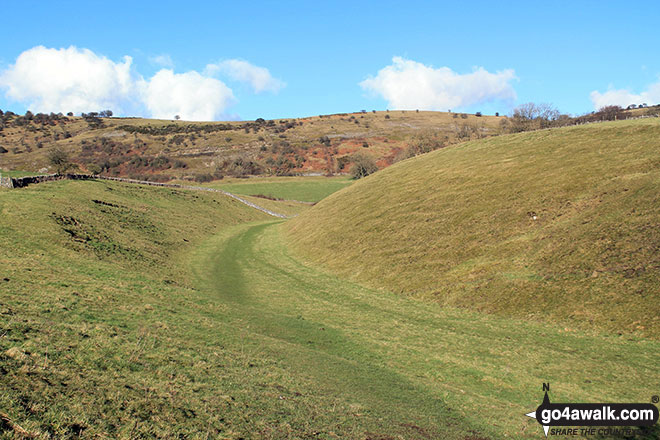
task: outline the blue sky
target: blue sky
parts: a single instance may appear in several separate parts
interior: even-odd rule
[[[66,111],[65,106],[80,108],[104,104],[117,106],[120,114],[168,117],[175,111],[191,119],[258,118],[294,117],[352,111],[403,107],[447,110],[509,113],[514,106],[528,101],[552,103],[565,113],[581,114],[607,103],[619,104],[639,100],[660,103],[660,35],[657,31],[660,8],[657,2],[468,2],[286,2],[93,2],[24,2],[4,2],[3,39],[0,52],[0,108],[16,111]],[[93,75],[110,75],[96,86]],[[77,70],[64,72],[64,66],[80,66]],[[89,66],[105,66],[93,72]],[[131,78],[121,77],[120,70]]]

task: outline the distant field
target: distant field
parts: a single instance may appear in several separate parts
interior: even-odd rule
[[[282,214],[290,217],[295,216],[312,207],[307,203],[303,203],[292,201],[288,201],[272,200],[260,197],[257,197],[241,194],[240,197],[259,206],[280,214]]]
[[[259,178],[222,180],[209,185],[215,187],[237,194],[248,195],[263,195],[275,198],[287,200],[294,200],[308,202],[317,202],[331,194],[355,182],[346,176],[332,177],[303,177],[283,177]]]
[[[20,171],[19,170],[9,171],[0,169],[0,175],[1,175],[5,177],[14,177],[14,178],[27,176],[31,176],[43,174],[38,172]]]

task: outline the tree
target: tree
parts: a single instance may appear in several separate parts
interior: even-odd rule
[[[112,110],[107,109],[109,110],[104,110],[99,113],[100,118],[111,117],[113,116],[113,114]]]
[[[513,117],[525,120],[540,120],[549,121],[556,120],[560,114],[556,108],[550,104],[546,103],[537,104],[530,102],[529,103],[523,104],[513,110]]]
[[[69,160],[68,154],[59,148],[55,148],[49,152],[47,157],[50,164],[55,167],[57,173],[62,174],[66,172],[72,165]]]
[[[359,179],[367,176],[373,173],[379,169],[376,163],[372,157],[362,153],[357,152],[353,155],[351,159],[353,163],[351,168],[350,173],[353,179]]]
[[[510,127],[512,132],[518,132],[547,127],[553,125],[553,122],[559,119],[560,113],[555,107],[550,104],[546,103],[537,104],[530,102],[521,105],[515,108],[512,115]]]
[[[181,119],[180,115],[175,115],[175,120],[180,120]]]
[[[599,109],[597,113],[602,119],[610,121],[612,120],[623,119],[623,109],[619,106],[613,105],[609,105],[611,106],[606,106]]]

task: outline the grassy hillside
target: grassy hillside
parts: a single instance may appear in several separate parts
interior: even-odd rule
[[[288,247],[286,224],[219,194],[137,186],[103,181],[57,181],[14,190],[0,189],[0,396],[0,438],[163,438],[280,439],[299,438],[380,440],[441,438],[450,440],[533,439],[543,434],[537,423],[523,415],[540,404],[540,383],[551,382],[553,401],[640,401],[660,386],[658,370],[659,342],[637,337],[597,336],[556,326],[448,308],[433,302],[415,301],[382,289],[370,289],[328,273],[321,267],[304,263]],[[267,200],[271,209],[295,209],[295,203]],[[649,440],[658,436],[657,427],[643,431],[637,438]]]
[[[187,269],[187,255],[205,238],[229,226],[244,222],[271,218],[232,199],[219,195],[126,185],[107,182],[68,182],[60,181],[17,190],[0,189],[0,411],[21,428],[35,435],[65,438],[85,432],[85,436],[123,437],[158,436],[199,432],[200,420],[211,430],[225,429],[211,408],[228,404],[225,395],[204,389],[209,362],[233,368],[220,352],[210,356],[200,354],[207,345],[218,350],[206,317],[222,310],[222,306],[201,298]],[[10,439],[12,431],[21,432],[2,421],[0,435]]]
[[[401,162],[334,194],[287,224],[289,237],[300,254],[339,273],[372,286],[423,297],[445,304],[504,315],[561,323],[571,328],[585,328],[660,337],[660,162],[658,158],[660,123],[654,119],[596,124],[497,137],[467,143]]]
[[[351,154],[360,151],[373,157],[381,168],[390,165],[419,135],[439,145],[446,145],[460,140],[500,134],[503,117],[434,112],[391,111],[324,115],[305,118],[232,122],[196,122],[123,118],[84,119],[79,117],[36,116],[31,119],[17,116],[0,116],[0,169],[54,172],[47,155],[57,147],[65,152],[79,169],[109,175],[161,181],[176,179],[204,181],[223,177],[260,174],[279,175],[302,173],[348,173]]]

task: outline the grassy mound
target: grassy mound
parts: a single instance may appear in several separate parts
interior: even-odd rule
[[[431,298],[447,305],[538,320],[557,321],[570,326],[618,332],[634,332],[651,337],[660,337],[660,161],[658,157],[660,122],[654,119],[597,124],[504,136],[470,142],[404,161],[334,194],[287,224],[289,237],[298,253],[339,273],[372,286]]]
[[[26,438],[110,437],[114,438],[163,437],[177,433],[187,437],[199,432],[201,424],[215,437],[230,429],[217,416],[217,408],[227,406],[227,397],[204,384],[216,378],[208,373],[209,357],[201,354],[209,345],[214,362],[226,364],[229,378],[235,359],[229,359],[212,344],[217,339],[205,318],[222,308],[200,296],[187,267],[187,255],[205,238],[233,224],[271,218],[230,198],[216,194],[93,181],[84,182],[60,181],[14,190],[0,189],[0,406],[3,419],[0,438],[27,431]]]

